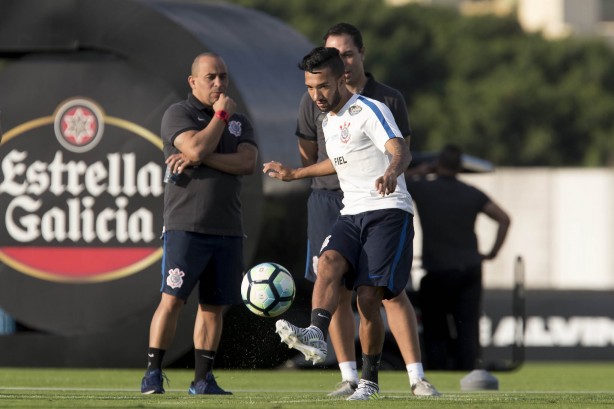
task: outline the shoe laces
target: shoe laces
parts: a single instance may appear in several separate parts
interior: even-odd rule
[[[206,375],[205,381],[209,384],[217,386],[216,378],[215,377],[212,372],[208,372]]]
[[[162,387],[164,384],[164,380],[166,380],[167,386],[170,387],[170,380],[162,370],[157,370],[159,372],[159,378],[161,379]],[[151,375],[155,373],[156,371],[156,370],[152,370],[148,375]]]
[[[162,382],[162,384],[164,384],[164,380],[166,380],[167,387],[170,387],[170,381],[169,379],[164,372],[161,372]]]

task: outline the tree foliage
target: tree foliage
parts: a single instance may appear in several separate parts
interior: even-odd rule
[[[354,24],[362,31],[366,48],[366,68],[379,80],[400,90],[406,98],[413,130],[412,150],[437,150],[447,143],[458,143],[468,153],[488,159],[499,165],[514,166],[604,166],[614,163],[614,52],[599,40],[573,38],[549,41],[537,34],[525,34],[515,19],[492,16],[464,17],[452,9],[417,5],[391,6],[380,0],[231,0],[235,3],[260,10],[278,18],[302,33],[315,44],[320,44],[327,28],[340,21]]]

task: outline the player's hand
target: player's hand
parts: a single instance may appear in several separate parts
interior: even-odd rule
[[[275,161],[271,161],[263,164],[263,173],[264,173],[273,178],[278,179],[284,181],[289,181],[294,180],[293,173],[294,169],[287,167],[280,163]]]
[[[392,193],[396,190],[397,184],[397,177],[391,173],[387,172],[383,175],[376,179],[375,184],[375,188],[379,195],[379,196],[383,197]]]
[[[189,166],[194,166],[198,163],[190,161],[183,153],[176,153],[178,154],[173,154],[168,157],[165,162],[170,168],[173,173],[178,174],[182,173],[185,168]]]
[[[221,93],[217,101],[213,104],[213,108],[214,112],[221,111],[221,110],[226,111],[229,117],[236,112],[236,102],[232,98],[228,97],[225,93]]]

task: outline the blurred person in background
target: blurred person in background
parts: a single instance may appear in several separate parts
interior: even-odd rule
[[[482,262],[496,257],[506,238],[510,224],[510,216],[481,190],[460,181],[457,177],[462,168],[462,150],[454,145],[446,145],[440,153],[435,163],[424,163],[406,172],[407,187],[416,205],[422,229],[422,266],[426,273],[420,282],[419,295],[422,317],[425,363],[429,370],[472,370],[478,368],[480,355],[479,334],[479,321],[481,313],[482,289]],[[475,227],[476,219],[481,212],[497,223],[497,233],[488,253],[480,254]]]

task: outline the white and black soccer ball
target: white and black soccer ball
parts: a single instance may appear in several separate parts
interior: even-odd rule
[[[249,310],[255,314],[264,317],[275,317],[287,311],[291,305],[294,299],[296,290],[294,281],[291,275],[286,268],[278,264],[270,262],[266,262],[257,265],[248,270],[245,274],[242,281],[241,290],[242,300]]]

